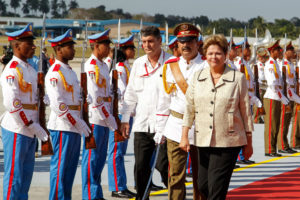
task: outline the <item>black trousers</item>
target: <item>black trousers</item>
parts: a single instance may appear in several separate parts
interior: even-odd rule
[[[238,154],[242,147],[217,148],[215,147],[198,147],[199,163],[198,179],[198,183],[199,191],[209,200],[225,200],[233,170],[237,159]]]
[[[144,194],[150,175],[151,171],[151,167],[150,163],[151,161],[152,155],[155,149],[155,143],[153,139],[155,133],[139,132],[134,132],[134,148],[135,164],[134,175],[136,187],[137,194],[136,195],[136,200],[141,200]],[[166,143],[160,147],[160,149],[156,165],[156,169],[160,172],[164,184],[167,184],[168,180],[168,164],[166,148]]]

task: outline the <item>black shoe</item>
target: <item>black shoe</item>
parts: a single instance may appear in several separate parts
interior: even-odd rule
[[[298,150],[300,150],[300,147],[293,147],[293,149]]]
[[[134,195],[133,194],[128,192],[128,190],[125,190],[121,191],[113,191],[111,195],[112,197],[123,198],[132,198],[136,196]]]
[[[239,165],[235,165],[234,169],[240,168],[240,166]]]
[[[249,160],[245,160],[245,163],[248,164],[254,164],[255,162],[256,161]]]
[[[270,153],[272,154],[265,153],[265,156],[274,157],[281,157],[283,155],[276,153]]]
[[[136,193],[129,191],[131,190],[125,189],[127,190],[123,190],[135,197],[136,195]]]
[[[256,161],[246,160],[239,160],[235,163],[240,164],[246,164],[246,165],[250,164],[254,164],[255,162]]]
[[[192,176],[193,178],[192,173],[188,173],[187,172],[186,177],[192,178]]]
[[[289,148],[285,150],[278,150],[278,152],[283,153],[296,153],[298,152],[290,148]]]
[[[150,190],[153,191],[158,191],[164,189],[163,187],[159,186],[156,185],[152,183],[150,186]]]

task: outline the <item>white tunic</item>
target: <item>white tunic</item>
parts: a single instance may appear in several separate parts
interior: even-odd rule
[[[176,90],[169,94],[166,93],[163,87],[160,88],[159,98],[158,103],[156,114],[156,124],[155,128],[157,132],[163,132],[164,136],[165,136],[169,139],[179,143],[181,139],[182,133],[182,129],[183,119],[180,119],[173,116],[170,113],[171,110],[181,114],[183,114],[185,109],[186,99],[185,95],[179,87],[175,80],[168,63],[166,74],[166,82],[170,85],[175,83]],[[184,77],[188,84],[189,84],[195,72],[200,70],[204,68],[203,62],[204,62],[201,58],[200,54],[199,54],[188,64],[185,59],[181,56],[178,62],[181,71]],[[190,130],[188,135],[190,144],[194,144],[194,125]]]
[[[52,130],[66,131],[75,132],[80,134],[78,130],[71,123],[67,118],[65,114],[68,111],[73,116],[80,118],[80,111],[74,110],[69,110],[68,107],[69,105],[73,105],[77,106],[81,104],[80,88],[79,81],[76,74],[69,65],[65,64],[62,62],[56,59],[54,63],[50,68],[45,78],[46,91],[50,101],[50,106],[51,110],[49,119],[47,127]],[[64,77],[67,84],[68,85],[73,87],[73,92],[66,91],[61,75],[59,74],[59,70]]]
[[[1,75],[1,82],[3,97],[3,104],[6,111],[3,115],[1,126],[2,127],[10,131],[30,137],[35,137],[32,133],[25,125],[17,113],[21,107],[21,104],[37,104],[37,73],[33,67],[29,64],[23,61],[14,55],[12,59],[7,65]],[[23,77],[23,79],[26,83],[30,83],[32,88],[32,92],[25,92],[21,91],[18,81],[19,79],[19,75],[17,71],[17,67]],[[30,110],[24,109],[24,112],[28,121],[38,122],[38,112],[35,110]],[[11,67],[12,62],[18,62],[17,66]]]
[[[89,122],[93,124],[97,124],[98,125],[107,127],[107,126],[104,120],[99,113],[100,111],[98,110],[100,105],[104,103],[109,112],[112,113],[112,111],[111,102],[108,102],[102,101],[103,96],[104,97],[109,97],[111,94],[109,69],[105,62],[101,61],[98,60],[97,57],[92,54],[90,58],[86,61],[84,69],[87,74],[87,83],[88,93],[92,98],[92,102],[89,106]],[[105,86],[99,88],[99,84],[103,83],[104,80],[106,82]],[[97,72],[99,77],[98,83],[97,85],[96,80]],[[96,67],[98,67],[98,71],[96,71]]]

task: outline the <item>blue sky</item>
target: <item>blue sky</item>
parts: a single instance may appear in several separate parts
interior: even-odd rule
[[[290,19],[295,16],[300,18],[300,11],[299,13],[300,4],[300,0],[227,0],[205,0],[207,1],[199,0],[155,0],[77,0],[80,6],[81,7],[88,8],[95,7],[99,5],[105,5],[107,10],[122,8],[125,12],[129,12],[135,14],[147,13],[153,15],[156,13],[163,13],[166,15],[172,14],[190,17],[203,15],[207,16],[211,19],[216,19],[224,17],[232,17],[239,20],[247,20],[253,17],[261,16],[268,21],[272,21],[276,18],[281,18]]]

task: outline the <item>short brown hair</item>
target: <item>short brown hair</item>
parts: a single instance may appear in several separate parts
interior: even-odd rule
[[[225,55],[226,53],[227,55],[228,49],[228,43],[225,37],[223,36],[225,35],[223,35],[219,34],[210,36],[206,39],[205,39],[204,43],[203,48],[204,55],[206,55],[208,47],[212,45],[217,45],[221,48]]]
[[[159,39],[160,37],[161,39],[160,31],[158,27],[152,26],[147,26],[149,27],[144,27],[141,31],[141,35],[145,37],[149,36],[153,36]]]

